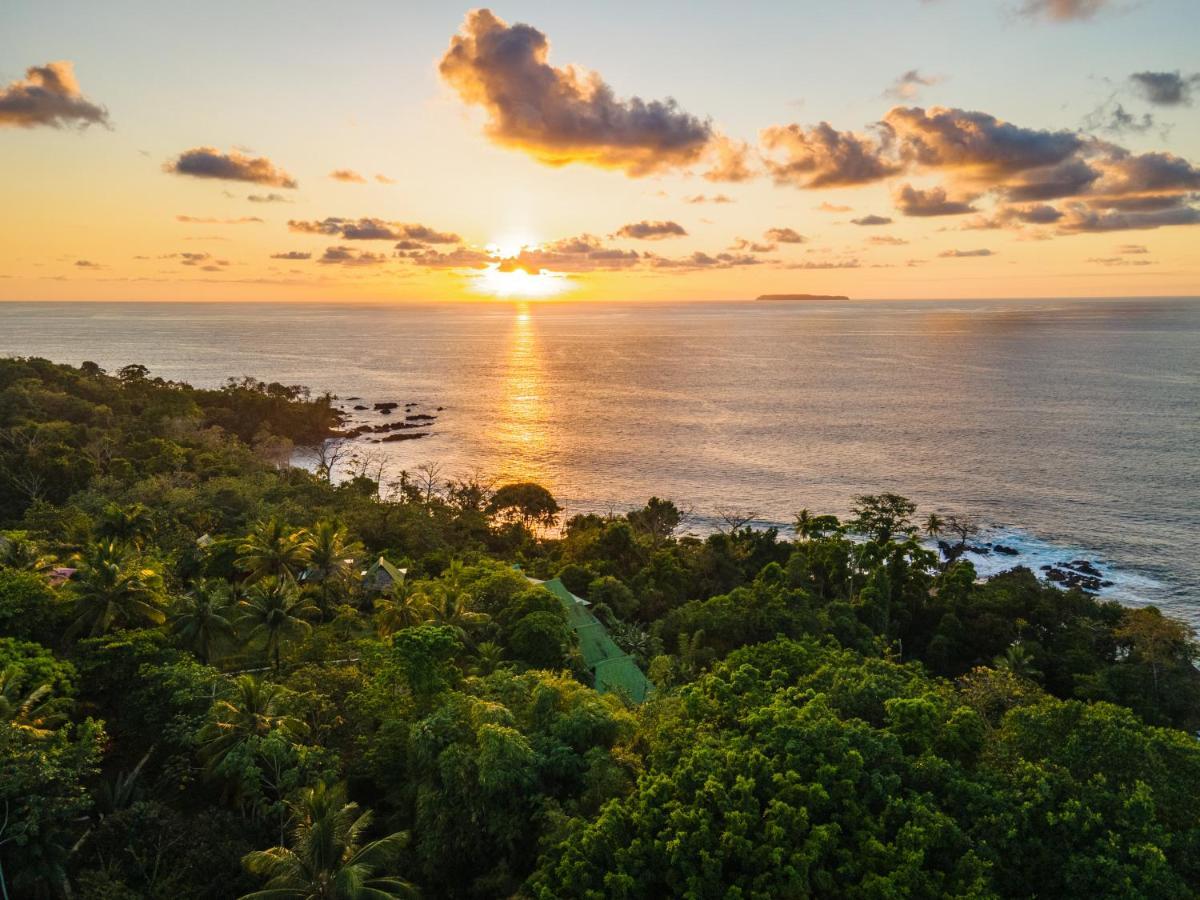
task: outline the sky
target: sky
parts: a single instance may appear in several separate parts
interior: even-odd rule
[[[104,3],[5,0],[0,18],[0,300],[237,300],[422,301],[518,298],[579,301],[747,299],[765,293],[837,294],[866,299],[1200,295],[1200,4],[1192,0],[845,0],[841,2],[514,2],[483,9],[435,3],[220,2],[195,5],[108,0]]]

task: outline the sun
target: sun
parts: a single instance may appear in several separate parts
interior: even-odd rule
[[[474,288],[479,292],[500,298],[544,299],[558,295],[571,288],[571,284],[566,274],[542,269],[536,272],[531,272],[521,268],[511,268],[503,266],[503,261],[497,261],[472,275]]]
[[[536,251],[540,246],[538,242],[523,235],[507,235],[486,245],[485,250],[494,261],[472,274],[473,288],[479,292],[500,298],[542,299],[556,296],[568,290],[573,286],[567,274],[535,266],[522,258],[522,253]]]

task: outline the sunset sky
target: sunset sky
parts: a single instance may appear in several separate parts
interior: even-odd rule
[[[861,299],[1200,294],[1200,3],[1190,0],[853,0],[845,2],[509,3],[487,10],[432,3],[278,3],[10,2],[0,13],[0,299],[422,300],[545,297],[568,299],[738,299],[769,292],[839,293]]]

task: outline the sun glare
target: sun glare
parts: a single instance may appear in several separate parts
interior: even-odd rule
[[[499,298],[542,299],[558,295],[571,288],[571,282],[566,274],[540,268],[535,270],[520,261],[521,252],[538,250],[539,243],[525,235],[507,235],[486,245],[485,250],[495,261],[472,275],[474,290]]]
[[[565,274],[542,270],[535,274],[520,268],[503,268],[499,260],[473,275],[475,289],[482,293],[501,298],[513,298],[540,299],[555,296],[569,289],[571,285]]]

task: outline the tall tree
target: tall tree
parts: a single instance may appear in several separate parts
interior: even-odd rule
[[[305,529],[293,529],[275,517],[258,524],[238,547],[237,565],[247,572],[250,582],[269,577],[294,581],[301,570],[307,566],[312,556],[312,537]]]
[[[247,597],[239,603],[242,613],[241,622],[250,627],[246,640],[264,639],[266,656],[276,671],[281,667],[281,649],[284,642],[296,636],[311,633],[311,626],[307,620],[317,614],[317,608],[309,599],[300,594],[289,580],[272,577],[255,584]]]
[[[355,561],[363,552],[362,544],[351,539],[345,526],[332,520],[321,520],[312,529],[306,581],[314,586],[317,601],[323,616],[328,616],[333,599],[346,590],[354,574]]]
[[[76,598],[75,620],[68,630],[68,637],[77,635],[100,636],[114,629],[146,624],[161,625],[167,617],[161,606],[161,578],[154,569],[139,566],[127,557],[119,545],[112,542],[103,542],[87,548],[79,557],[79,570],[70,586]]]
[[[141,503],[125,506],[113,503],[106,506],[97,525],[96,532],[97,536],[104,540],[124,543],[140,549],[153,534],[154,524],[148,509]]]
[[[211,768],[215,767],[240,744],[255,737],[261,738],[276,730],[291,738],[300,737],[306,731],[302,720],[291,714],[290,703],[291,693],[281,686],[246,673],[235,678],[231,695],[215,701],[209,713],[209,719],[197,735],[204,756]]]
[[[247,854],[243,864],[251,873],[268,879],[263,889],[244,896],[241,900],[386,900],[418,897],[418,892],[412,884],[395,874],[399,855],[407,842],[407,833],[398,832],[368,843],[362,842],[373,820],[371,811],[360,811],[356,803],[348,802],[342,785],[319,785],[302,791],[299,801],[291,806],[296,823],[291,847],[280,846]]]
[[[887,543],[897,536],[908,537],[916,531],[912,523],[912,516],[916,509],[916,504],[904,497],[890,492],[878,495],[862,495],[855,497],[852,511],[854,516],[850,523],[851,528],[857,532],[868,536],[878,543]]]
[[[223,584],[205,581],[195,586],[191,592],[178,600],[172,609],[169,625],[171,630],[185,647],[195,653],[202,663],[208,664],[218,643],[233,636],[234,631],[231,614],[233,608],[229,593]]]

